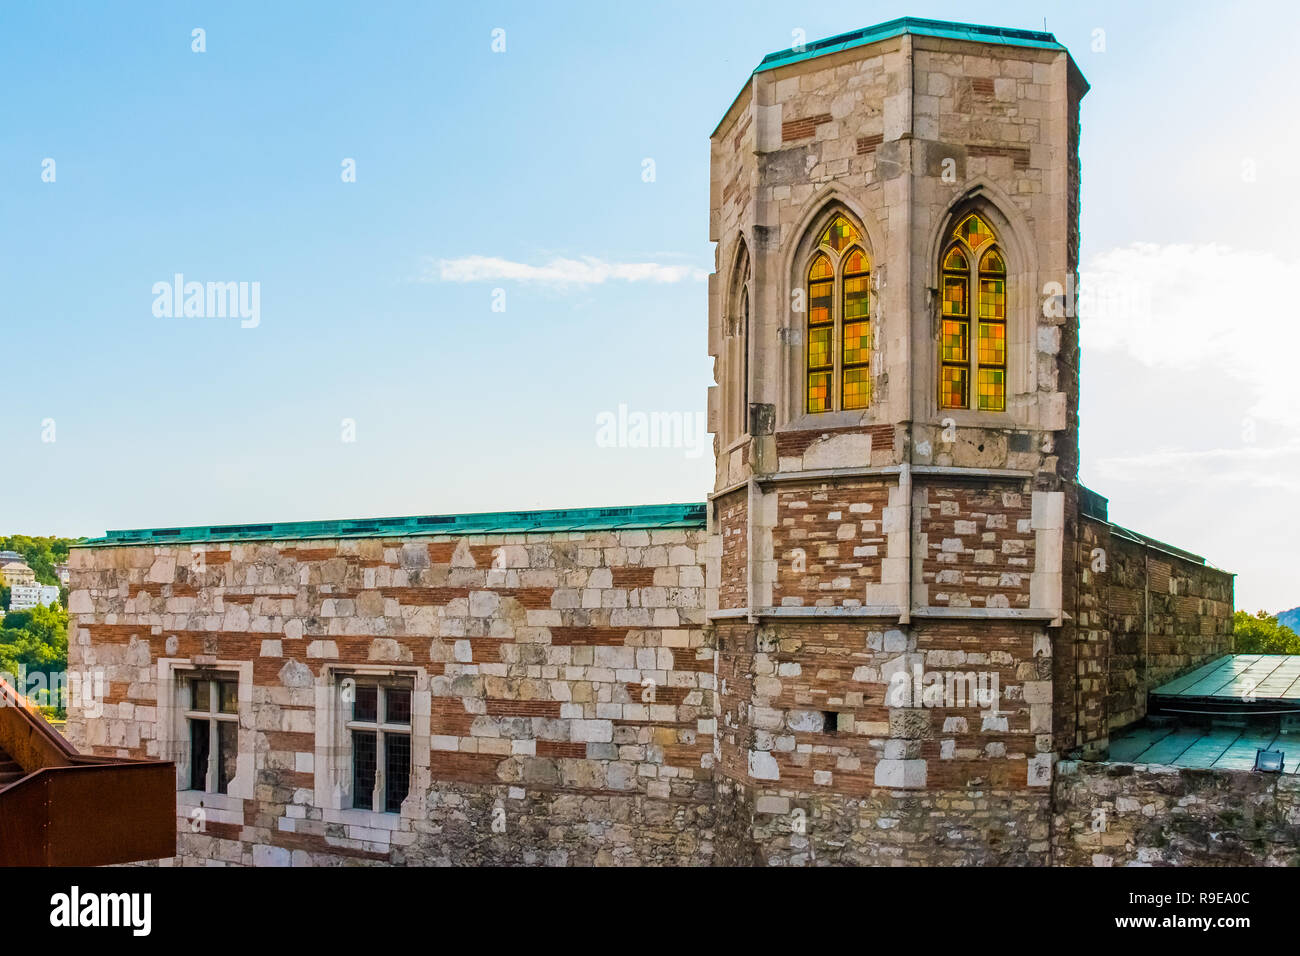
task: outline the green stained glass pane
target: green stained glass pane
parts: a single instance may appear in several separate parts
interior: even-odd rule
[[[846,321],[868,317],[870,297],[868,289],[869,285],[869,277],[865,276],[844,278],[844,318]]]
[[[956,366],[944,365],[941,370],[940,393],[940,401],[941,407],[959,409],[968,407],[968,369],[963,366]]]
[[[943,315],[964,316],[968,315],[967,294],[967,279],[963,277],[943,276]]]
[[[941,360],[945,362],[968,362],[968,332],[969,326],[967,322],[950,320],[943,320],[941,335]]]
[[[809,329],[808,362],[809,369],[828,368],[832,363],[832,331],[831,327]]]
[[[868,362],[870,358],[871,337],[870,328],[870,323],[865,321],[846,322],[844,329],[844,340],[843,361],[846,366]]]
[[[827,411],[830,406],[831,378],[831,372],[826,371],[808,373],[808,397],[807,408],[810,413]]]
[[[1000,411],[1005,410],[1005,373],[1003,369],[989,369],[981,368],[978,372],[978,388],[979,410]]]
[[[997,279],[981,278],[980,285],[979,313],[981,318],[990,319],[1005,319],[1005,279]]]
[[[953,247],[944,260],[943,269],[952,271],[963,272],[968,272],[968,264],[966,258],[959,248]]]
[[[868,407],[870,398],[870,368],[845,369],[843,376],[843,408],[848,409],[858,409]]]
[[[979,326],[978,341],[978,361],[981,366],[1005,366],[1006,345],[1005,340],[1005,325],[1001,323],[993,323],[981,322]]]

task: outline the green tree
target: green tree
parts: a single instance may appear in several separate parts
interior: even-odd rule
[[[1300,654],[1300,637],[1290,628],[1279,623],[1276,615],[1270,615],[1261,610],[1254,615],[1238,610],[1234,616],[1235,649],[1237,653],[1276,654]]]
[[[55,585],[59,583],[54,569],[56,564],[63,564],[67,562],[70,547],[84,539],[43,536],[11,535],[13,536],[0,536],[0,551],[7,550],[14,551],[22,555],[28,566],[32,568],[39,583],[50,585]]]

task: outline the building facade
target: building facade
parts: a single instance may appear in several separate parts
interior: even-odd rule
[[[292,863],[1050,864],[1059,760],[1104,757],[1111,732],[1144,715],[1146,688],[1231,649],[1232,578],[1192,555],[1108,523],[1105,500],[1078,485],[1078,109],[1088,84],[1051,35],[907,19],[775,54],[762,61],[713,133],[710,233],[718,255],[709,290],[708,340],[716,371],[707,406],[718,468],[706,505],[115,532],[71,552],[72,667],[104,669],[110,687],[101,718],[70,714],[69,737],[96,754],[176,760],[181,862]]]

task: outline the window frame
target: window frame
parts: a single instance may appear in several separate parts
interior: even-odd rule
[[[358,806],[357,801],[362,797],[355,789],[357,774],[357,749],[352,745],[350,759],[354,784],[351,808],[380,813],[401,813],[400,804],[411,794],[415,768],[412,760],[414,680],[399,674],[388,677],[370,675],[357,675],[338,673],[338,681],[353,679],[356,688],[373,685],[376,689],[375,721],[358,720],[355,715],[356,695],[351,702],[352,716],[343,718],[343,726],[349,736],[349,742],[354,741],[356,732],[373,733],[375,737],[375,754],[374,783],[369,806]],[[389,781],[387,771],[387,739],[391,737],[403,737],[407,740],[408,755],[407,788],[396,810],[388,809]],[[404,724],[388,721],[387,699],[389,691],[399,687],[408,695],[408,719]]]
[[[179,711],[186,730],[186,739],[193,741],[193,725],[195,721],[205,721],[208,726],[208,747],[207,766],[203,787],[195,786],[192,745],[185,767],[188,785],[183,790],[209,794],[230,795],[230,785],[238,775],[239,737],[239,674],[216,671],[196,671],[183,679],[182,687],[178,689],[185,697],[185,705]],[[220,780],[221,723],[233,724],[236,733],[235,754],[236,771],[230,777],[223,790]],[[221,685],[233,685],[235,689],[235,710],[232,714],[222,711]],[[208,710],[199,710],[195,705],[195,686],[200,683],[208,684]]]

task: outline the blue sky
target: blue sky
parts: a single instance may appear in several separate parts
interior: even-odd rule
[[[711,484],[710,458],[682,448],[601,448],[596,416],[619,409],[701,414],[712,369],[706,351],[708,135],[763,54],[790,45],[794,29],[813,39],[903,15],[979,21],[986,10],[959,3],[367,4],[8,3],[0,11],[0,79],[6,92],[0,133],[3,402],[0,532],[98,534],[107,528],[701,500]],[[1284,5],[1009,4],[998,5],[999,25],[1050,29],[1069,47],[1093,86],[1082,117],[1084,263],[1116,287],[1143,282],[1157,293],[1136,321],[1107,315],[1084,327],[1083,479],[1112,499],[1112,518],[1237,570],[1239,605],[1278,609],[1300,603],[1278,541],[1295,533],[1300,404],[1288,395],[1272,333],[1286,334],[1269,290],[1300,269],[1286,242],[1295,221],[1296,96],[1287,31],[1256,28],[1290,16]],[[152,286],[179,273],[194,281],[260,282],[260,320],[155,317]],[[1187,292],[1217,272],[1256,298]],[[469,256],[502,260],[517,278],[452,281],[483,271]],[[553,282],[557,259],[588,263],[579,278]],[[206,52],[192,52],[192,29],[204,29]],[[341,181],[345,159],[356,160],[356,182]],[[505,29],[505,52],[491,50],[495,28]],[[41,181],[44,159],[54,159],[55,182]],[[1168,348],[1172,328],[1195,346]],[[492,310],[496,288],[505,289],[505,311]]]

